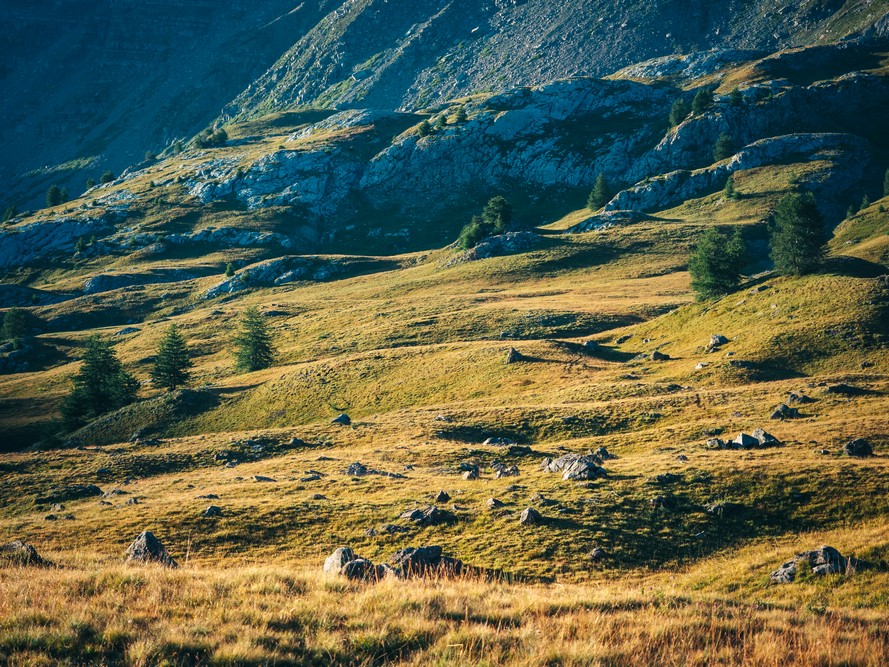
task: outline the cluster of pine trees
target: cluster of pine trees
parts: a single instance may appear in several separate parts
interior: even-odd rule
[[[73,379],[73,387],[61,409],[66,428],[75,429],[102,415],[130,404],[136,400],[140,384],[132,374],[126,371],[109,343],[96,335],[87,340],[82,366]],[[159,342],[150,373],[152,383],[155,387],[169,391],[188,385],[192,378],[193,362],[185,339],[175,324],[171,324]],[[256,308],[249,308],[243,314],[240,328],[233,340],[235,364],[237,371],[248,372],[272,366],[275,358],[275,350],[271,334],[261,313]]]

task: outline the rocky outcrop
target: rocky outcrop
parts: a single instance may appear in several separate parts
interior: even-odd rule
[[[222,295],[234,293],[246,289],[261,287],[269,287],[303,280],[318,282],[329,280],[343,270],[343,265],[336,259],[327,260],[318,257],[286,256],[253,264],[238,271],[231,278],[227,278],[205,292],[204,297],[208,299]]]
[[[21,540],[16,540],[0,546],[0,564],[4,564],[18,566],[28,566],[45,567],[53,565],[50,562],[42,558],[34,547],[28,543]]]
[[[811,574],[818,576],[833,574],[846,574],[854,572],[858,564],[857,559],[844,557],[839,551],[832,547],[824,545],[815,550],[797,554],[793,559],[785,563],[770,575],[770,582],[777,584],[786,584],[791,583],[796,579],[802,568],[810,568]]]
[[[149,531],[144,531],[130,544],[125,553],[127,562],[157,563],[165,567],[172,568],[178,567],[177,562],[168,554],[164,545]]]

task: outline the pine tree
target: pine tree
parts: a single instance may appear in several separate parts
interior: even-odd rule
[[[10,204],[5,210],[3,214],[2,220],[3,224],[8,222],[18,214],[18,210],[15,204]]]
[[[172,391],[180,386],[187,385],[191,378],[190,369],[193,365],[189,355],[185,340],[176,328],[175,324],[171,324],[167,332],[160,342],[151,374],[151,378],[154,385]]]
[[[86,179],[86,188],[89,189],[95,187],[96,183],[95,179],[91,177],[90,177]]]
[[[725,159],[733,155],[735,151],[733,138],[730,135],[723,133],[718,138],[714,146],[713,157],[717,162]]]
[[[859,210],[863,210],[869,207],[871,203],[867,195],[865,194],[862,199],[859,209]]]
[[[438,131],[442,130],[447,124],[447,119],[445,114],[442,114],[437,117],[434,128]]]
[[[597,211],[607,204],[611,197],[610,189],[603,175],[599,174],[596,179],[594,187],[589,196],[587,202],[587,207],[592,211]]]
[[[740,268],[744,262],[745,246],[740,230],[736,228],[732,237],[728,240],[717,228],[709,228],[702,236],[689,259],[688,268],[692,278],[691,285],[699,300],[725,295],[736,289],[740,281]]]
[[[2,334],[2,340],[8,341],[12,343],[14,349],[21,349],[23,343],[23,339],[28,335],[28,316],[26,311],[16,307],[12,307],[6,312],[2,319],[2,328],[0,328],[0,334]]]
[[[884,197],[889,197],[889,169],[887,169],[884,176],[883,193]]]
[[[237,370],[244,372],[256,371],[271,366],[274,360],[274,351],[271,336],[264,319],[256,308],[248,308],[244,313],[241,324],[241,329],[234,340],[236,348],[235,355]]]
[[[501,196],[495,196],[488,201],[483,210],[482,215],[482,219],[484,223],[490,226],[491,230],[494,234],[500,234],[508,231],[512,228],[513,216],[513,210],[511,205],[505,197]]]
[[[74,387],[64,402],[62,408],[63,417],[67,426],[73,429],[103,414],[120,408],[136,400],[139,383],[134,377],[125,371],[108,343],[103,341],[96,335],[88,340],[81,370],[73,378]]]
[[[688,105],[683,98],[678,98],[672,105],[669,117],[670,126],[676,126],[678,125],[687,118],[690,112]]]
[[[724,188],[723,194],[726,199],[739,199],[739,194],[736,189],[734,183],[733,176],[729,175]]]
[[[788,194],[779,201],[774,214],[774,225],[770,235],[771,254],[777,271],[785,275],[799,275],[812,272],[820,266],[825,250],[826,239],[823,220],[817,208],[815,200],[811,193]]]
[[[730,92],[729,98],[731,106],[740,106],[743,102],[743,97],[737,87]]]
[[[111,183],[114,179],[114,175],[111,170],[107,170],[100,176],[100,183],[104,184]]]
[[[467,114],[466,110],[464,106],[459,106],[457,109],[455,119],[456,123],[464,123],[467,119]],[[887,171],[887,178],[889,178],[889,171]]]
[[[46,195],[46,203],[48,207],[53,207],[62,204],[64,201],[61,188],[57,185],[53,185],[48,188]]]
[[[420,137],[424,137],[428,136],[431,132],[431,127],[428,120],[423,120],[420,124],[418,128],[418,133]]]
[[[233,264],[229,262],[228,264],[227,262],[225,269],[224,274],[226,277],[230,277],[234,276],[235,272],[235,269]]]
[[[692,112],[695,116],[700,115],[709,109],[713,104],[713,94],[712,90],[708,88],[705,88],[698,91],[698,92],[693,99],[692,106]]]

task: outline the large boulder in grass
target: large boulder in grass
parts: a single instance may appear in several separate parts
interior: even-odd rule
[[[843,450],[844,454],[848,456],[863,458],[873,456],[873,449],[869,441],[863,438],[857,438],[844,445]]]
[[[140,562],[147,563],[151,562],[158,563],[166,567],[173,568],[178,567],[178,563],[168,554],[166,549],[162,543],[149,531],[144,531],[136,538],[126,550],[127,562]]]
[[[788,584],[794,581],[802,568],[811,568],[811,573],[816,576],[822,576],[832,574],[844,574],[853,572],[859,562],[853,558],[846,558],[837,549],[824,545],[817,549],[797,554],[793,559],[784,563],[770,575],[770,582],[778,584]]]
[[[339,547],[331,555],[326,558],[323,568],[324,573],[335,575],[342,574],[343,568],[347,563],[356,559],[355,555],[351,548],[347,547]]]
[[[38,553],[34,547],[28,543],[21,540],[14,541],[0,546],[0,564],[6,564],[20,566],[28,566],[45,567],[53,565],[48,561],[44,560]]]

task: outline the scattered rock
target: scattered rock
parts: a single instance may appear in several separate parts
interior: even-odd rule
[[[799,553],[791,560],[781,565],[779,569],[771,573],[770,580],[777,584],[793,583],[801,567],[810,567],[813,575],[820,576],[830,574],[842,574],[853,572],[858,563],[854,558],[844,558],[839,551],[832,547],[824,545],[813,551]]]
[[[342,566],[341,573],[347,578],[351,580],[372,580],[376,579],[376,569],[373,563],[367,559],[357,558],[346,563]]]
[[[449,494],[442,490],[437,494],[435,498],[435,502],[439,503],[443,503],[448,502],[451,498]]]
[[[863,438],[856,438],[847,443],[843,447],[843,452],[848,456],[863,458],[873,456],[873,449],[869,441]]]
[[[458,576],[463,569],[462,561],[442,555],[442,548],[438,546],[427,546],[417,548],[409,547],[400,551],[393,555],[389,562],[405,576]]]
[[[724,518],[736,514],[741,510],[743,506],[739,504],[723,501],[717,501],[704,506],[706,513],[719,518]]]
[[[347,414],[343,413],[333,419],[331,422],[332,423],[343,425],[351,425],[351,419]]]
[[[650,358],[653,361],[665,361],[670,359],[670,356],[657,350],[656,350],[651,353]]]
[[[342,574],[342,570],[344,565],[349,562],[355,560],[355,556],[352,550],[347,547],[336,548],[330,556],[326,558],[323,568],[323,573],[328,574],[337,575]]]
[[[255,482],[260,482],[265,483],[276,482],[277,480],[273,478],[259,475],[254,475],[251,479]]]
[[[772,435],[766,432],[762,428],[758,428],[753,431],[752,436],[757,442],[757,446],[762,448],[769,447],[780,446],[782,443]]]
[[[834,385],[830,385],[825,389],[825,393],[852,396],[862,395],[867,393],[865,389],[844,383]]]
[[[781,403],[775,409],[769,418],[780,420],[791,419],[795,419],[800,417],[798,409],[789,407],[787,404]]]
[[[790,392],[788,396],[788,403],[799,404],[810,404],[815,402],[813,399],[804,394],[794,392]]]
[[[831,454],[830,450],[826,449],[817,449],[819,450],[814,450],[814,453],[822,455],[829,455]]]
[[[307,483],[321,480],[321,475],[317,474],[313,474],[305,476],[298,480],[303,483]]]
[[[485,503],[486,507],[490,510],[500,508],[506,506],[503,502],[495,498],[490,498]]]
[[[519,476],[519,471],[518,467],[514,465],[509,467],[500,465],[496,467],[495,475],[495,479],[499,479],[505,477],[512,477]]]
[[[33,546],[28,543],[21,540],[16,540],[0,546],[0,563],[9,564],[19,566],[28,566],[45,567],[53,565],[48,561],[44,560]]]
[[[558,501],[551,499],[547,498],[542,494],[538,492],[531,496],[530,501],[544,507],[551,506],[558,504]]]
[[[507,455],[514,456],[530,456],[534,454],[533,450],[530,446],[514,445],[510,445],[507,451]]]
[[[561,472],[565,481],[571,480],[575,481],[592,480],[607,476],[607,472],[601,466],[602,460],[594,454],[581,455],[577,454],[566,454],[556,459],[545,461],[543,467],[546,472]]]
[[[681,480],[681,476],[673,473],[662,473],[650,478],[646,483],[650,485],[664,486],[672,484]]]
[[[512,446],[516,445],[516,442],[508,438],[502,437],[490,437],[485,440],[482,444],[485,446]]]
[[[602,461],[609,460],[617,459],[618,457],[608,451],[606,447],[602,446],[595,450],[594,454]]]
[[[514,348],[510,348],[506,356],[506,363],[509,364],[520,362],[525,360],[525,358],[519,351]]]
[[[721,347],[729,342],[729,339],[719,334],[711,335],[710,341],[706,347],[706,352],[709,353],[713,352],[717,350]]]
[[[465,471],[462,476],[462,479],[467,480],[475,480],[479,479],[479,472],[478,468],[476,468]]]
[[[679,454],[676,458],[677,461],[682,462],[688,462],[689,460],[687,456],[683,454]]]
[[[368,468],[364,465],[359,462],[354,462],[347,467],[346,471],[346,475],[358,477],[365,476],[368,474]]]
[[[125,504],[128,505],[135,505],[140,504],[138,498],[134,497],[128,499]]]
[[[209,493],[211,494],[206,494],[197,496],[197,499],[208,499],[212,500],[219,499],[219,496],[216,494]]]
[[[520,525],[526,525],[533,526],[541,524],[543,522],[543,518],[538,511],[533,508],[529,507],[521,512],[519,520]]]
[[[161,564],[166,567],[175,568],[179,566],[176,562],[168,553],[166,549],[162,543],[149,531],[144,531],[136,538],[126,550],[127,562],[135,561],[142,562],[156,562]]]
[[[595,561],[600,561],[607,555],[604,549],[596,547],[589,552],[588,556],[590,560]]]
[[[203,512],[203,516],[208,517],[219,517],[223,516],[223,512],[222,512],[221,508],[215,505],[211,505]]]
[[[649,502],[652,508],[657,509],[661,508],[665,509],[669,507],[671,503],[670,499],[666,496],[662,495],[658,495],[651,498]]]

